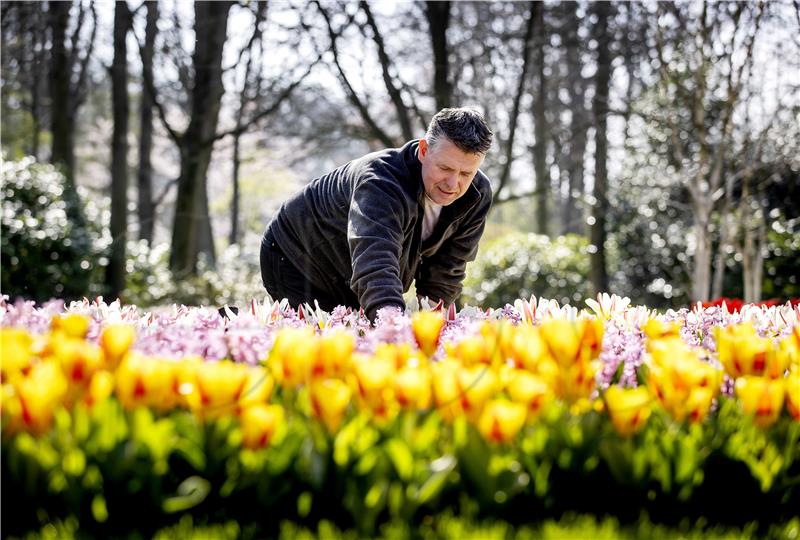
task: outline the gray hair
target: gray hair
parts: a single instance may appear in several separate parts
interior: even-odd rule
[[[492,145],[493,133],[487,124],[482,114],[474,109],[464,108],[445,108],[440,111],[432,118],[425,137],[430,146],[434,146],[441,137],[445,137],[463,151],[468,153],[485,154]]]

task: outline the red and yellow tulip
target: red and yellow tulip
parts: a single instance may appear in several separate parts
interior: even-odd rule
[[[785,395],[785,381],[781,379],[773,379],[766,377],[748,376],[737,378],[735,385],[735,391],[745,414],[752,416],[755,424],[761,427],[767,427],[775,423],[782,409]]]
[[[617,432],[624,437],[630,436],[641,430],[644,426],[651,413],[651,406],[652,398],[647,388],[641,386],[636,388],[628,389],[617,386],[610,386],[604,394],[604,401],[612,424]]]
[[[486,440],[496,443],[508,443],[514,440],[526,421],[526,406],[503,399],[495,399],[486,404],[478,420],[478,429]]]

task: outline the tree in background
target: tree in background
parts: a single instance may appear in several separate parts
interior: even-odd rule
[[[662,125],[669,139],[668,160],[689,192],[693,221],[692,299],[706,301],[711,296],[712,216],[716,202],[724,192],[723,175],[735,125],[734,114],[740,102],[741,93],[751,72],[752,53],[763,12],[762,5],[742,3],[721,3],[683,6],[661,3],[654,14],[655,48],[659,73],[657,107],[649,112],[649,116]]]
[[[68,35],[67,30],[70,25],[70,12],[73,6],[73,2],[49,2],[47,14],[48,27],[50,35],[49,81],[52,148],[51,153],[51,163],[61,167],[65,176],[65,197],[77,200],[75,176],[75,143],[76,119],[79,109],[86,99],[88,90],[87,86],[88,66],[94,49],[97,26],[97,16],[95,2],[78,0],[75,5],[78,11],[72,33]],[[90,17],[91,30],[88,39],[80,39],[86,23],[87,9]],[[70,217],[80,222],[84,219],[79,205],[70,205],[75,214]]]
[[[151,160],[151,155],[153,143],[153,96],[149,89],[147,84],[143,84],[141,90],[141,96],[139,108],[139,166],[137,178],[138,194],[137,212],[139,224],[139,238],[152,244],[153,236],[156,204],[153,198],[153,170]],[[141,50],[141,56],[143,79],[153,80],[153,62],[155,42],[158,29],[157,25],[159,17],[158,1],[150,1],[143,4],[146,10],[145,40]]]
[[[115,3],[113,38],[114,48],[114,58],[111,68],[112,90],[113,124],[111,170],[111,212],[110,229],[112,240],[107,276],[108,292],[111,298],[118,297],[125,287],[127,230],[128,182],[128,136],[129,104],[128,87],[127,42],[128,31],[131,25],[131,14],[125,1]]]
[[[42,133],[45,129],[49,115],[44,102],[47,89],[47,31],[46,4],[42,2],[4,2],[0,7],[0,19],[2,23],[2,39],[0,60],[2,67],[0,82],[3,97],[1,111],[6,126],[15,125],[23,128],[1,130],[3,147],[15,158],[24,154],[31,155],[39,159],[41,154]]]
[[[612,58],[611,53],[611,37],[608,26],[611,15],[611,3],[599,2],[594,5],[597,18],[594,28],[597,49],[596,72],[594,79],[594,95],[592,103],[592,110],[595,127],[594,184],[592,200],[592,211],[590,227],[590,244],[591,280],[596,294],[608,290],[608,279],[605,247],[606,243],[606,220],[608,209],[607,189],[608,179],[607,154],[608,154],[607,131],[609,104],[609,90]]]

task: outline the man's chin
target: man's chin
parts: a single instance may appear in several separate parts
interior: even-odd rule
[[[443,206],[447,206],[453,202],[457,199],[457,194],[447,194],[440,192],[432,199],[435,203]]]

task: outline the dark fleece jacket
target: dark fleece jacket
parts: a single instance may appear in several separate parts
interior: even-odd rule
[[[388,149],[366,155],[314,180],[283,204],[269,226],[279,247],[314,287],[328,291],[339,304],[363,307],[368,318],[373,321],[378,308],[388,305],[404,306],[403,294],[415,280],[417,294],[452,304],[461,292],[466,263],[474,259],[492,200],[489,179],[479,170],[465,194],[442,210],[439,220],[430,238],[422,243],[421,233],[424,210],[424,186],[421,175],[421,164],[417,156],[418,139],[396,149]]]

